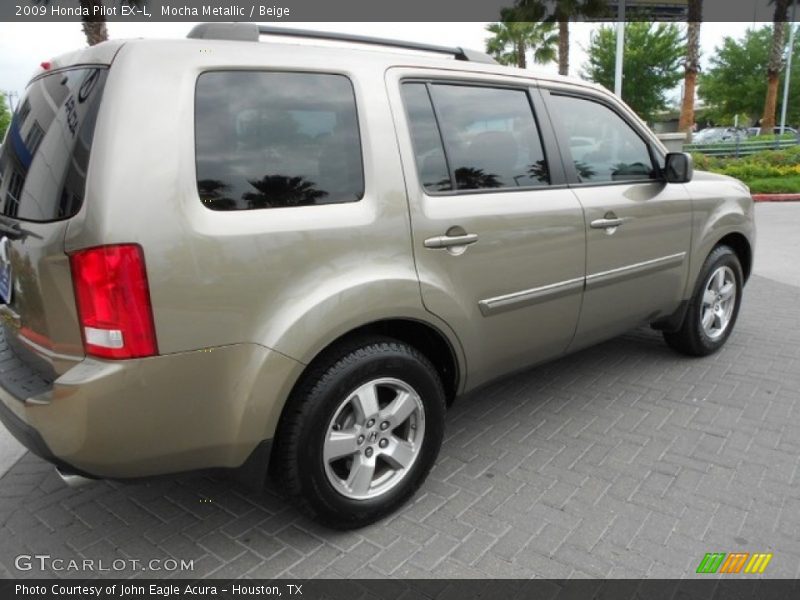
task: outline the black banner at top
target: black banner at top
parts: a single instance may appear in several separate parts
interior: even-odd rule
[[[392,21],[396,22],[431,21],[451,22],[496,21],[502,16],[516,20],[575,20],[614,21],[622,17],[630,21],[689,21],[689,0],[583,0],[576,3],[584,8],[576,14],[565,15],[560,12],[561,0],[404,0],[400,2],[388,0],[61,0],[3,0],[0,4],[0,20],[14,22],[101,20],[112,21],[209,21],[213,22],[240,21],[268,22],[273,21]],[[775,20],[775,4],[770,0],[702,0],[702,21],[769,22]],[[779,20],[793,20],[791,5],[784,16],[778,16]]]

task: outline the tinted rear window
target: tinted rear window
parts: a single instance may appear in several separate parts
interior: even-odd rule
[[[450,164],[458,190],[513,188],[549,185],[549,174],[536,122],[525,90],[462,85],[436,84],[431,86],[432,99],[440,116],[441,131]]]
[[[77,213],[83,202],[86,174],[98,110],[108,69],[99,67],[74,69],[54,73],[33,81],[12,119],[0,157],[0,213],[23,220],[43,222],[70,218]]]
[[[550,184],[549,172],[537,124],[526,91],[522,89],[496,88],[480,85],[406,82],[402,88],[418,170],[423,186],[429,193],[455,190],[513,189],[545,186]]]
[[[443,145],[435,115],[425,83],[407,83],[402,86],[402,92],[405,103],[420,178],[422,184],[426,190],[436,192],[452,190],[452,183]]]
[[[351,83],[345,76],[327,74],[232,71],[204,73],[199,77],[196,90],[196,155],[198,192],[204,205],[215,210],[239,210],[315,205],[358,201],[363,196],[364,188],[361,150],[354,93]]]

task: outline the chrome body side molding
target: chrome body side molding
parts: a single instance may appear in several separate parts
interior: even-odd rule
[[[548,301],[587,289],[600,287],[648,274],[680,266],[685,261],[686,251],[675,254],[593,274],[586,277],[577,278],[481,300],[478,305],[483,316],[489,316],[523,307]]]
[[[531,289],[516,292],[479,301],[479,307],[483,316],[489,316],[503,312],[548,301],[581,291],[584,284],[584,278],[581,277]]]

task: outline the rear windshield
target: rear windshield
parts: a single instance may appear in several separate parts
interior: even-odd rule
[[[22,220],[44,222],[71,218],[80,209],[84,196],[86,173],[97,114],[108,69],[99,67],[84,67],[57,72],[34,80],[15,111],[0,153],[0,214]]]

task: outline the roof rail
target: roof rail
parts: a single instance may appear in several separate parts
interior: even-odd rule
[[[341,33],[258,25],[254,23],[202,23],[195,26],[186,37],[196,39],[207,39],[241,41],[258,41],[260,35],[269,35],[338,41],[405,49],[451,55],[457,60],[493,64],[498,64],[492,57],[484,53],[459,47],[451,47]]]

